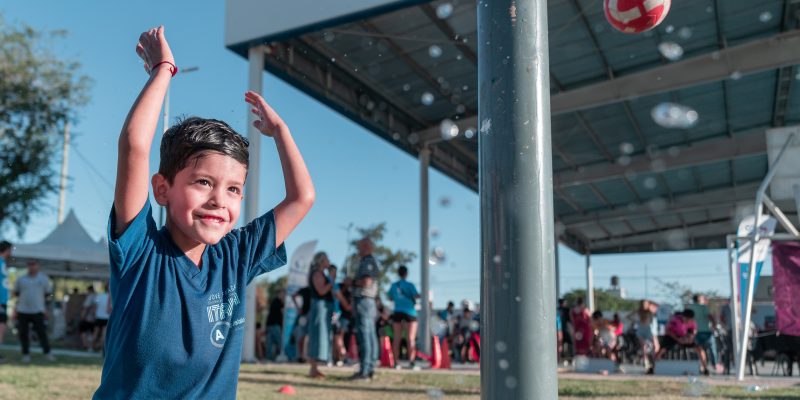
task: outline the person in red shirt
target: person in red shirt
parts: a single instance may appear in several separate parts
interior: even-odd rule
[[[697,332],[697,326],[694,320],[694,312],[690,309],[685,309],[682,313],[674,315],[667,325],[666,330],[666,334],[661,344],[661,348],[656,355],[655,360],[658,361],[668,351],[676,347],[687,348],[693,349],[697,353],[701,363],[701,368],[704,375],[710,374],[707,368],[706,354],[702,347],[696,344],[695,339]]]

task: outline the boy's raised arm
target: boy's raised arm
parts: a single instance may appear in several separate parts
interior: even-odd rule
[[[114,200],[115,216],[115,235],[121,234],[141,210],[148,196],[149,174],[149,159],[150,149],[157,125],[160,112],[170,79],[174,71],[174,59],[164,34],[164,28],[161,26],[142,33],[135,51],[144,61],[145,71],[149,73],[150,77],[131,108],[121,131],[118,144],[118,165]]]
[[[266,135],[274,138],[281,163],[285,182],[286,197],[275,207],[274,212],[276,227],[276,246],[282,244],[288,236],[305,216],[312,206],[315,199],[315,192],[311,178],[300,152],[295,143],[287,126],[277,114],[258,93],[248,91],[245,96],[245,100],[253,107],[251,111],[261,119],[254,122],[254,126],[261,132]]]

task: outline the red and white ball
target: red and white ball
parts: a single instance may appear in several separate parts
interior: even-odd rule
[[[662,22],[667,15],[671,4],[671,0],[604,0],[604,10],[606,18],[611,25],[616,29],[624,33],[633,34],[644,32],[654,28]]]

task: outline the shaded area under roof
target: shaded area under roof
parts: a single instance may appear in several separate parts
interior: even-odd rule
[[[717,248],[725,247],[725,235],[734,232],[742,211],[751,209],[757,186],[768,170],[765,133],[769,128],[800,124],[800,93],[797,89],[800,35],[797,29],[800,3],[792,0],[757,2],[743,0],[674,2],[668,18],[655,30],[634,36],[616,32],[604,19],[601,0],[553,0],[548,2],[555,214],[557,232],[562,241],[579,252],[605,253]],[[433,1],[369,15],[274,38],[261,38],[267,45],[266,69],[416,158],[425,142],[441,138],[441,121],[452,120],[462,132],[458,138],[431,144],[431,165],[473,190],[477,190],[478,168],[477,135],[487,131],[491,121],[478,121],[476,1]],[[695,109],[701,118],[691,129],[667,129],[653,122],[651,109],[662,102],[678,103]],[[674,42],[684,48],[683,60],[670,62],[658,50],[659,43]],[[446,19],[437,17],[437,6],[449,2],[454,10]],[[229,47],[246,58],[246,43]],[[780,204],[797,221],[794,204]],[[514,101],[510,94],[500,101]]]

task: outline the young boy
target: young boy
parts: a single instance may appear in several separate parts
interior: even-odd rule
[[[109,223],[112,311],[108,324],[102,381],[93,398],[235,398],[245,322],[245,287],[256,276],[286,263],[284,241],[311,208],[315,194],[309,173],[288,129],[282,120],[258,94],[249,91],[244,97],[258,119],[253,125],[264,135],[274,138],[285,178],[286,198],[275,208],[240,229],[233,229],[239,215],[248,164],[248,142],[221,121],[190,118],[169,129],[162,140],[159,171],[151,178],[155,199],[167,212],[166,226],[160,230],[156,226],[148,199],[149,152],[163,100],[171,78],[177,70],[163,30],[162,26],[143,33],[136,48],[150,77],[133,105],[120,134],[116,191]]]

